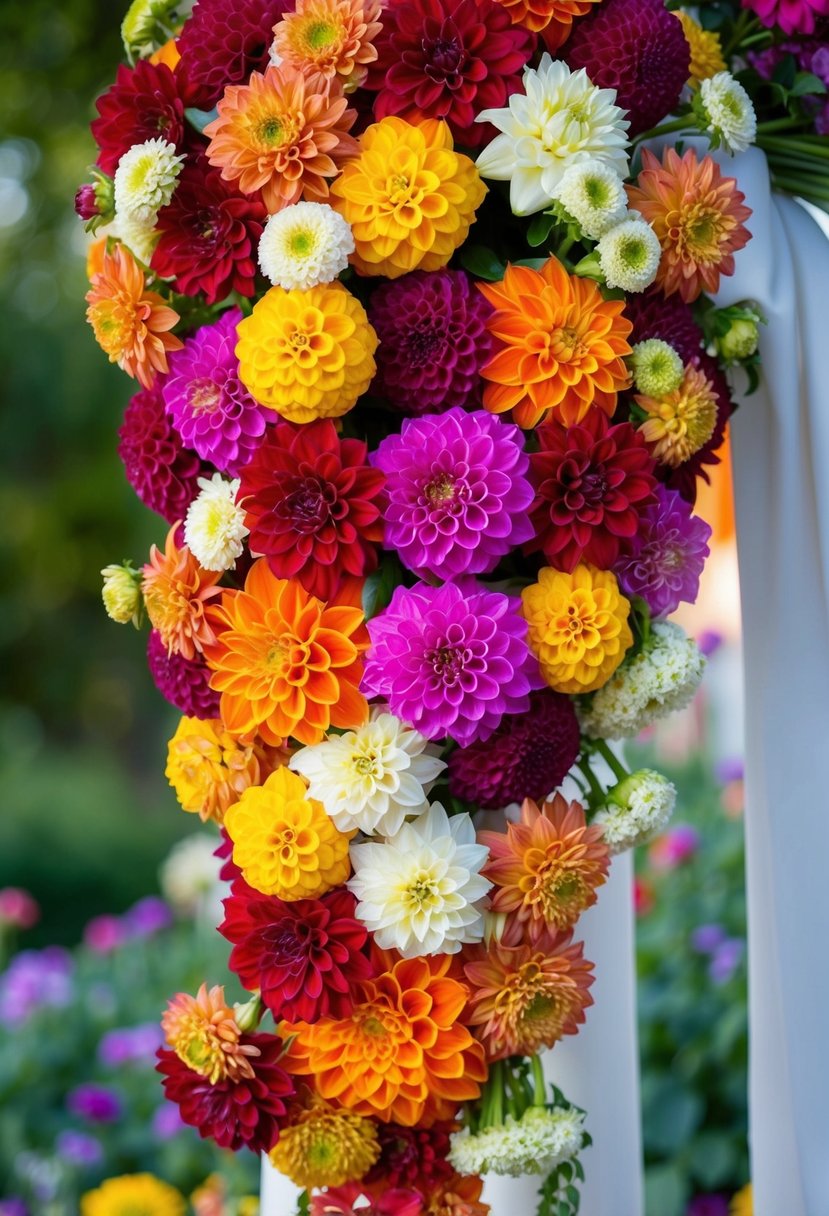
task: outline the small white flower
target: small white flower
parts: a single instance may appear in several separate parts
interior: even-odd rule
[[[145,265],[149,264],[160,234],[156,232],[153,220],[149,225],[134,219],[129,214],[116,215],[106,234],[115,237],[122,242],[139,261]]]
[[[405,824],[395,836],[383,843],[363,843],[350,849],[354,873],[347,885],[358,900],[356,915],[371,931],[380,948],[397,950],[406,958],[440,953],[451,954],[458,952],[463,944],[482,941],[484,930],[482,901],[492,885],[478,873],[489,857],[488,847],[476,843],[476,833],[469,814],[463,813],[450,817],[438,802],[411,823]]]
[[[622,179],[614,168],[598,161],[588,161],[570,165],[561,179],[555,198],[578,223],[584,235],[595,240],[611,227],[624,219],[627,211],[627,198]]]
[[[730,153],[742,152],[755,142],[757,130],[756,116],[752,101],[743,86],[727,71],[723,71],[701,82],[699,102],[710,131]]]
[[[636,388],[640,393],[657,398],[668,395],[680,386],[684,375],[684,363],[678,352],[669,343],[657,338],[651,338],[635,344],[632,349],[631,362]]]
[[[245,510],[235,502],[241,480],[226,481],[218,472],[210,478],[198,478],[200,492],[187,509],[184,527],[185,542],[204,570],[225,571],[233,569],[244,548],[244,540],[249,531],[245,524]]]
[[[309,781],[309,796],[322,804],[338,829],[345,833],[358,829],[367,835],[392,836],[400,830],[406,818],[419,815],[428,808],[426,794],[436,778],[446,766],[423,735],[405,725],[383,707],[373,707],[369,722],[355,730],[332,736],[322,743],[302,748],[291,757],[289,767]]]
[[[661,774],[652,770],[640,770],[623,779],[607,793],[605,806],[596,813],[593,822],[603,827],[605,841],[613,855],[645,843],[664,828],[673,813],[676,801],[676,790],[673,784]]]
[[[347,267],[349,255],[355,250],[353,234],[347,221],[328,204],[303,201],[283,209],[268,219],[259,242],[258,259],[262,272],[273,284],[288,290],[295,289],[306,290],[314,286],[331,282]]]
[[[120,158],[114,177],[114,194],[116,214],[144,227],[153,227],[160,209],[170,203],[185,156],[177,154],[175,146],[161,138],[155,138],[133,146]]]
[[[219,887],[219,874],[222,862],[215,856],[216,842],[214,837],[203,832],[188,836],[176,843],[163,863],[160,872],[160,884],[163,895],[172,906],[180,912],[191,915],[208,904],[217,905],[217,912],[221,911],[221,904],[216,897]]]
[[[529,1107],[518,1120],[508,1114],[503,1124],[490,1126],[473,1134],[468,1127],[453,1135],[448,1159],[459,1174],[496,1174],[516,1177],[535,1174],[547,1174],[561,1163],[574,1157],[583,1146],[584,1116],[571,1108],[550,1111],[542,1107]]]
[[[630,217],[613,226],[602,235],[597,246],[600,263],[608,287],[622,289],[627,292],[637,293],[645,290],[655,279],[661,256],[661,249],[658,238],[649,224],[642,219]]]

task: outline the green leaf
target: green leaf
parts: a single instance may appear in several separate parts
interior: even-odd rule
[[[185,117],[190,124],[201,134],[206,126],[217,117],[218,113],[217,108],[210,111],[205,111],[192,108],[185,109]]]
[[[737,1174],[739,1165],[736,1146],[720,1132],[704,1132],[695,1138],[691,1147],[689,1157],[689,1170],[695,1180],[704,1191],[713,1191],[729,1185]]]
[[[477,277],[486,281],[497,281],[503,278],[505,270],[505,266],[490,249],[479,245],[464,245],[460,253],[460,260],[463,267]]]
[[[648,1216],[683,1216],[687,1201],[690,1197],[689,1184],[679,1166],[671,1164],[647,1168],[645,1179],[645,1209]]]
[[[669,1074],[652,1083],[643,1084],[643,1116],[646,1138],[652,1150],[670,1156],[680,1150],[688,1141],[701,1122],[704,1114],[704,1102],[697,1094],[686,1088]]]
[[[826,86],[822,80],[814,74],[809,72],[799,72],[795,78],[794,82],[790,89],[790,96],[795,97],[818,94],[825,94],[827,90]]]
[[[401,572],[397,560],[393,556],[383,558],[379,569],[367,578],[363,588],[362,597],[363,610],[366,620],[370,620],[386,608],[390,602],[395,589],[401,580]]]
[[[527,234],[527,243],[534,248],[542,245],[549,235],[556,223],[556,215],[546,212],[542,212],[534,216],[530,224]]]

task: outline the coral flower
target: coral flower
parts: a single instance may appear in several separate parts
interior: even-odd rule
[[[138,379],[144,389],[151,386],[158,372],[166,373],[168,369],[167,352],[182,348],[181,340],[169,332],[179,321],[179,314],[167,305],[158,293],[147,290],[144,273],[127,249],[119,243],[112,253],[104,253],[101,271],[94,275],[86,299],[88,304],[87,319],[92,326],[97,341],[112,363],[117,363],[127,374]]]
[[[180,549],[176,543],[177,524],[168,531],[163,555],[154,544],[151,549],[149,562],[143,568],[142,590],[148,616],[152,625],[158,632],[169,653],[177,653],[190,661],[209,644],[215,642],[215,634],[206,614],[209,601],[222,593],[217,584],[222,574],[203,570],[185,544]]]
[[[312,1077],[319,1095],[353,1112],[410,1126],[429,1125],[437,1119],[452,1117],[460,1103],[478,1097],[487,1073],[482,1050],[459,1019],[466,1002],[465,986],[449,976],[452,960],[447,956],[394,961],[387,957],[388,971],[360,986],[360,998],[348,1020],[324,1019],[310,1026],[301,1023],[285,1027],[285,1033],[294,1036],[284,1063],[294,1074]]]
[[[623,314],[623,302],[604,300],[595,282],[569,275],[558,260],[552,256],[540,271],[524,266],[508,266],[502,282],[478,285],[495,310],[486,324],[496,343],[496,352],[480,373],[488,383],[484,391],[484,405],[495,414],[512,409],[514,420],[524,428],[533,427],[548,413],[569,427],[581,421],[593,406],[613,415],[619,390],[628,387],[630,379],[623,359],[632,352],[627,340],[632,326]]]
[[[183,716],[169,744],[166,776],[184,810],[199,815],[202,820],[212,819],[221,824],[225,810],[239,800],[246,787],[262,784],[268,775],[287,757],[287,753],[273,748],[253,737],[242,740],[226,731],[221,721]]]
[[[709,442],[714,432],[717,421],[718,407],[717,395],[713,384],[702,369],[689,364],[685,370],[682,382],[676,390],[659,398],[637,394],[635,400],[648,416],[640,428],[642,436],[651,445],[654,456],[663,464],[675,468],[687,461]]]
[[[380,0],[297,0],[295,11],[285,13],[275,27],[273,48],[281,62],[301,73],[317,72],[325,78],[340,77],[343,85],[351,89],[361,84],[365,78],[368,65],[376,60],[377,52],[373,44],[382,27]]]
[[[713,295],[718,290],[721,276],[734,273],[734,253],[746,245],[751,235],[744,225],[752,210],[743,205],[745,197],[733,177],[725,177],[714,160],[706,155],[700,162],[694,149],[687,149],[681,158],[673,148],[666,148],[661,163],[647,148],[642,151],[643,167],[635,186],[628,186],[629,204],[650,223],[660,242],[663,252],[655,281],[668,296],[677,291],[685,302],[692,302],[704,291]]]
[[[269,1154],[272,1165],[299,1186],[309,1190],[331,1186],[335,1187],[354,1179],[360,1179],[375,1162],[380,1152],[376,1127],[372,1120],[333,1107],[312,1095],[305,1107],[294,1113],[291,1125],[283,1129],[278,1143]]]
[[[211,686],[221,692],[221,715],[227,729],[240,736],[257,730],[263,740],[276,746],[291,734],[302,744],[320,743],[328,727],[355,728],[368,718],[368,704],[358,690],[362,674],[361,653],[369,646],[362,610],[344,603],[324,603],[309,595],[296,580],[278,580],[262,559],[252,566],[243,591],[226,590],[212,617],[218,640],[205,651],[212,672]]]
[[[491,859],[482,872],[496,885],[492,900],[493,911],[511,914],[526,928],[532,941],[537,942],[546,929],[564,929],[572,927],[585,909],[597,901],[596,890],[606,881],[609,865],[609,852],[603,841],[601,828],[587,825],[583,807],[577,802],[568,802],[559,794],[549,801],[539,804],[528,798],[522,804],[520,822],[507,824],[506,834],[487,830],[478,834],[480,842],[490,848]]]
[[[213,1084],[228,1077],[235,1081],[255,1076],[250,1058],[260,1055],[256,1046],[241,1043],[242,1033],[235,1019],[234,1012],[225,1002],[223,986],[216,986],[208,990],[206,984],[202,984],[195,998],[185,993],[180,993],[170,1001],[161,1022],[166,1041],[178,1057],[193,1071],[206,1078]]]
[[[244,195],[259,192],[268,211],[274,213],[304,197],[324,202],[329,196],[329,180],[336,175],[344,160],[357,152],[357,143],[348,133],[355,116],[333,83],[327,88],[319,78],[305,78],[289,68],[271,67],[263,74],[254,71],[246,85],[229,86],[217,106],[218,116],[203,131],[211,140],[206,153],[211,164],[220,169],[224,180],[237,183]]]

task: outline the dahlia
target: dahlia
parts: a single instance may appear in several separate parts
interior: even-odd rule
[[[287,290],[308,288],[331,282],[347,268],[349,255],[354,252],[354,239],[347,222],[326,203],[299,202],[270,216],[259,243],[258,258],[261,271],[271,283]]]
[[[128,562],[120,565],[111,564],[100,571],[103,581],[102,592],[102,599],[106,612],[110,619],[121,624],[132,623],[137,629],[140,625],[143,612],[143,605],[140,589],[141,575]]]
[[[377,369],[373,357],[378,341],[361,303],[339,281],[302,290],[272,287],[238,326],[239,375],[243,384],[258,402],[292,422],[306,423],[318,418],[338,417],[349,411],[368,387]]]
[[[810,35],[814,33],[817,22],[829,16],[829,0],[743,0],[743,6],[754,11],[764,26],[771,28],[778,26],[788,35]]]
[[[542,549],[548,564],[571,573],[580,562],[588,562],[603,569],[610,568],[622,552],[628,549],[636,536],[643,510],[654,501],[655,489],[654,462],[641,435],[626,421],[613,426],[603,412],[591,409],[580,424],[567,428],[552,420],[538,429],[539,452],[530,455],[531,477],[536,491],[530,514],[534,539],[527,547],[530,551]]]
[[[689,74],[690,50],[681,26],[673,14],[666,9],[662,0],[604,0],[582,21],[576,23],[565,53],[568,64],[574,69],[584,69],[597,87],[615,91],[616,104],[627,112],[630,137],[636,136],[655,125],[674,109]]]
[[[548,51],[553,53],[559,49],[570,35],[574,19],[581,17],[590,11],[592,4],[600,2],[600,0],[496,0],[508,12],[513,22],[541,35]]]
[[[449,1159],[462,1174],[492,1173],[497,1175],[519,1177],[529,1174],[548,1174],[560,1164],[573,1158],[581,1149],[584,1137],[584,1113],[571,1108],[549,1110],[544,1107],[529,1106],[518,1120],[508,1113],[503,1124],[488,1125],[474,1133],[468,1125],[453,1136]]]
[[[679,353],[668,343],[656,337],[634,344],[631,360],[635,388],[639,392],[651,396],[657,396],[674,391],[681,384],[684,374],[684,365]]]
[[[528,798],[540,801],[548,797],[562,782],[577,758],[580,748],[580,733],[572,701],[562,694],[545,689],[531,693],[529,708],[522,714],[505,716],[494,734],[485,742],[454,749],[449,756],[449,787],[452,795],[485,809],[499,809]]]
[[[221,572],[235,569],[236,561],[244,551],[244,540],[248,534],[244,510],[236,504],[236,497],[240,484],[239,480],[227,481],[217,473],[210,478],[199,478],[200,492],[189,506],[184,525],[184,540],[203,569]]]
[[[176,542],[177,527],[175,523],[168,531],[163,555],[155,544],[151,548],[149,561],[143,568],[142,591],[149,620],[167,648],[168,654],[177,653],[190,661],[209,644],[215,642],[215,634],[206,612],[210,600],[221,594],[217,573],[203,570],[185,545],[179,548]]]
[[[577,1033],[593,1000],[588,991],[594,980],[593,964],[583,958],[583,942],[573,943],[570,931],[544,935],[535,945],[527,942],[515,947],[494,942],[479,959],[465,963],[464,973],[471,990],[465,1017],[484,1046],[489,1060],[501,1059],[514,1054],[531,1055],[543,1048],[550,1048],[565,1035]]]
[[[93,328],[96,339],[112,363],[116,363],[129,375],[138,379],[144,389],[151,386],[158,372],[167,373],[167,352],[179,349],[183,343],[169,332],[179,322],[179,316],[157,292],[147,290],[144,274],[132,255],[119,243],[112,252],[104,252],[102,270],[94,275],[86,300],[88,304],[87,319]]]
[[[242,316],[241,309],[233,308],[223,313],[216,321],[202,327],[186,340],[183,350],[171,357],[169,375],[162,386],[164,404],[175,428],[186,445],[221,471],[233,475],[249,460],[258,447],[265,433],[267,412],[246,390],[239,377],[239,368],[235,353],[236,330]]]
[[[435,588],[421,584],[412,589],[397,587],[387,609],[368,623],[371,646],[366,662],[363,689],[388,701],[391,711],[430,739],[450,737],[462,745],[491,736],[505,714],[523,712],[528,708],[530,691],[539,686],[537,667],[526,641],[526,628],[516,599],[487,589],[469,579]]]
[[[653,770],[640,770],[623,779],[606,794],[605,805],[598,810],[593,822],[602,829],[605,841],[613,855],[648,842],[664,829],[674,811],[677,790],[668,779]]]
[[[486,1072],[483,1049],[458,1019],[466,1003],[466,988],[448,974],[453,963],[449,955],[396,961],[386,958],[387,972],[360,984],[358,1000],[350,1017],[338,1020],[327,1018],[312,1024],[284,1024],[284,1034],[292,1036],[285,1064],[295,1075],[311,1077],[319,1096],[355,1113],[409,1126],[428,1126],[436,1120],[452,1117],[461,1102],[478,1097]]]
[[[726,69],[726,63],[723,57],[720,35],[713,31],[706,30],[688,13],[676,10],[675,15],[680,21],[690,52],[689,78],[687,83],[695,90],[702,81]]]
[[[271,51],[272,61],[286,64],[293,70],[307,74],[318,73],[325,79],[337,77],[345,88],[351,90],[363,83],[369,66],[377,59],[374,43],[386,20],[386,12],[381,23],[381,0],[296,0],[295,11],[285,13],[274,29],[274,39]]]
[[[95,1189],[85,1192],[80,1199],[80,1216],[123,1216],[130,1212],[139,1213],[143,1216],[185,1216],[186,1206],[184,1196],[175,1188],[150,1173],[138,1173],[107,1178]]]
[[[127,216],[140,223],[154,227],[159,210],[170,203],[185,158],[176,154],[176,146],[160,138],[155,138],[133,146],[120,159],[114,177],[114,199],[116,215]]]
[[[417,271],[392,283],[381,284],[371,297],[367,312],[380,341],[376,356],[378,371],[373,387],[393,408],[409,414],[436,413],[454,406],[473,407],[480,404],[482,388],[480,370],[492,353],[493,340],[485,325],[491,309],[462,269],[427,272]]]
[[[259,786],[284,758],[284,753],[253,738],[239,738],[227,733],[220,720],[183,716],[169,744],[165,774],[180,804],[185,811],[198,814],[202,820],[212,819],[221,823],[225,811],[239,800],[244,790],[251,786]]]
[[[567,64],[544,54],[537,69],[525,69],[522,92],[512,94],[507,108],[482,110],[475,121],[490,123],[500,132],[478,157],[477,166],[482,177],[510,182],[510,205],[515,215],[530,215],[548,206],[555,198],[564,173],[572,165],[589,161],[598,162],[613,169],[623,178],[627,173],[627,122],[612,90],[597,88],[584,71],[571,72]]]
[[[614,225],[602,234],[596,248],[605,282],[608,288],[619,288],[628,293],[639,293],[649,286],[656,278],[660,263],[661,248],[658,238],[650,225],[634,214]]]
[[[667,616],[676,610],[681,602],[694,603],[698,593],[700,576],[709,553],[708,542],[712,533],[711,527],[701,518],[692,514],[692,508],[677,492],[660,486],[657,490],[657,501],[642,512],[636,534],[626,552],[615,563],[613,567],[622,591],[629,597],[638,596],[645,600],[653,617]]]
[[[236,183],[244,195],[259,192],[268,211],[273,213],[303,197],[325,202],[329,194],[329,179],[335,177],[345,160],[357,152],[357,143],[348,133],[355,117],[334,82],[327,88],[318,88],[319,81],[284,68],[270,66],[263,75],[254,71],[247,84],[227,87],[217,107],[218,116],[203,129],[210,142],[206,154],[211,164],[220,169],[224,180]]]
[[[440,1183],[426,1198],[422,1216],[491,1216],[492,1209],[489,1204],[480,1201],[483,1189],[483,1180],[478,1177],[464,1177],[454,1173],[451,1178]]]
[[[568,693],[589,692],[601,687],[612,675],[633,643],[633,638],[628,621],[630,603],[619,592],[615,575],[581,563],[570,574],[546,568],[540,571],[538,580],[522,592],[523,610],[529,626],[529,641],[548,684],[558,691]]]
[[[179,91],[180,79],[165,65],[155,65],[140,59],[133,68],[123,64],[118,67],[115,83],[95,102],[99,116],[91,123],[91,132],[99,148],[98,165],[107,174],[114,174],[121,157],[135,145],[159,138],[179,149],[183,147],[185,131],[185,102]]]
[[[405,1127],[397,1124],[381,1123],[377,1125],[380,1155],[376,1163],[364,1177],[364,1187],[378,1197],[387,1189],[399,1187],[416,1189],[423,1194],[430,1194],[442,1184],[451,1180],[454,1172],[446,1159],[450,1146],[450,1133],[456,1125],[435,1123],[431,1128]]]
[[[148,223],[136,218],[127,211],[115,216],[111,227],[107,235],[121,244],[143,268],[149,266],[157,243],[158,237],[153,220]]]
[[[312,1096],[307,1105],[292,1113],[292,1124],[282,1129],[279,1140],[269,1154],[271,1164],[299,1187],[308,1189],[340,1185],[351,1180],[360,1179],[375,1162],[379,1153],[376,1126],[372,1120],[336,1108]]]
[[[250,545],[253,552],[265,556],[273,573],[280,578],[297,578],[309,593],[325,600],[332,598],[345,575],[364,576],[377,568],[377,547],[383,536],[378,499],[383,487],[383,473],[369,467],[367,445],[359,439],[341,439],[331,419],[321,419],[300,427],[282,421],[272,428],[242,472],[239,496],[250,532]]]
[[[176,653],[169,654],[159,632],[153,628],[148,636],[147,655],[149,671],[156,686],[165,699],[187,717],[204,720],[218,717],[220,695],[209,687],[210,672],[201,657],[191,661]]]
[[[358,830],[367,835],[393,836],[399,831],[407,817],[418,815],[428,807],[426,794],[445,767],[423,735],[405,725],[381,706],[374,706],[369,722],[353,731],[330,735],[324,742],[301,749],[292,756],[289,766],[307,781],[309,797],[321,802],[338,829],[343,832]]]
[[[228,85],[243,85],[253,71],[264,71],[268,63],[272,28],[288,6],[287,0],[199,0],[185,23],[177,40],[177,46],[182,58],[182,65],[194,97],[193,104],[208,111],[217,104]]]
[[[397,117],[387,117],[369,127],[360,137],[358,157],[347,164],[331,189],[333,205],[351,225],[357,249],[350,260],[360,274],[380,275],[393,279],[416,269],[431,271],[444,267],[456,249],[464,242],[486,190],[470,158],[454,151],[451,133],[446,123],[425,118],[416,127]]]
[[[557,188],[555,200],[578,224],[583,234],[595,240],[624,219],[627,212],[627,199],[622,179],[616,169],[598,161],[588,160],[572,164],[564,173]]]
[[[212,618],[218,638],[205,654],[213,673],[210,685],[221,693],[221,716],[227,728],[237,735],[257,731],[264,741],[278,746],[289,734],[305,745],[320,742],[329,727],[354,728],[367,718],[368,706],[358,689],[362,673],[361,655],[368,645],[362,610],[347,603],[323,603],[308,594],[296,580],[279,580],[273,576],[264,560],[253,564],[242,590],[225,590]]]
[[[418,1191],[396,1188],[384,1191],[378,1198],[372,1199],[360,1183],[355,1182],[334,1188],[327,1188],[324,1192],[312,1196],[310,1202],[310,1216],[423,1216],[423,1197]]]
[[[386,476],[384,503],[384,548],[397,553],[405,566],[423,579],[432,574],[443,581],[464,574],[490,573],[508,552],[534,534],[526,513],[534,495],[527,476],[530,464],[519,429],[483,411],[468,413],[457,406],[445,413],[404,420],[401,433],[382,440],[372,460]]]
[[[521,73],[536,48],[532,32],[511,23],[508,13],[494,0],[392,0],[382,12],[382,34],[378,44],[378,61],[367,83],[378,90],[373,110],[378,120],[394,114],[416,125],[424,118],[445,119],[455,139],[464,146],[479,147],[488,133],[476,124],[476,115],[483,109],[502,106],[521,86]]]
[[[347,1018],[353,1009],[353,986],[371,977],[374,971],[366,954],[367,930],[354,916],[355,900],[345,889],[332,890],[318,899],[303,899],[287,902],[275,896],[265,897],[237,882],[224,902],[225,918],[219,930],[233,945],[228,965],[248,990],[260,993],[263,1002],[275,1018],[313,1023],[323,1017]]]
[[[699,162],[694,149],[689,149],[680,157],[673,148],[666,148],[661,163],[647,148],[642,151],[643,166],[635,186],[628,186],[630,205],[652,225],[662,249],[662,257],[656,281],[667,295],[677,291],[685,302],[692,302],[704,291],[713,294],[718,290],[721,275],[731,275],[734,271],[734,253],[747,244],[750,234],[743,224],[751,214],[734,178],[724,177],[717,163],[708,155]]]
[[[752,100],[742,85],[727,71],[722,71],[702,82],[694,107],[702,116],[708,131],[712,137],[712,147],[720,144],[732,154],[744,151],[755,142],[757,131],[757,120]]]
[[[654,398],[636,393],[635,400],[647,417],[640,427],[640,432],[648,443],[656,460],[674,469],[701,450],[713,437],[718,417],[718,400],[714,386],[702,370],[690,364],[686,367],[682,382],[677,389],[660,397]]]
[[[627,339],[631,327],[623,312],[623,302],[604,299],[594,281],[569,275],[554,256],[538,271],[526,266],[508,266],[502,282],[478,286],[495,310],[486,323],[495,340],[495,355],[482,369],[485,407],[497,414],[512,409],[514,419],[521,427],[532,428],[549,413],[567,426],[580,422],[593,406],[612,416],[619,391],[629,386],[629,375],[623,359],[631,353]]]
[[[319,803],[307,797],[304,782],[283,766],[272,772],[262,786],[250,786],[242,792],[240,799],[225,812],[224,825],[233,843],[233,860],[241,870],[246,882],[256,891],[290,901],[312,899],[345,882],[350,872],[349,836],[338,831]]]
[[[260,1054],[254,1045],[242,1042],[242,1033],[236,1021],[233,1009],[227,1006],[222,985],[208,989],[207,984],[202,984],[195,998],[186,993],[180,993],[170,1001],[162,1019],[165,1041],[188,1068],[209,1080],[210,1084],[229,1078],[235,1082],[254,1078],[253,1059]]]

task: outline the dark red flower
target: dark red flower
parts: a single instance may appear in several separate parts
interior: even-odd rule
[[[273,41],[273,27],[290,5],[289,0],[199,0],[184,25],[177,41],[177,46],[193,92],[194,104],[207,111],[221,98],[226,86],[244,84],[254,69],[263,73],[268,64],[270,47]]]
[[[169,653],[157,630],[151,630],[148,637],[147,654],[148,666],[155,685],[168,702],[186,716],[204,719],[219,718],[220,695],[208,686],[211,673],[204,660],[190,660],[177,653]]]
[[[234,884],[231,895],[224,901],[225,919],[219,930],[234,946],[230,956],[230,967],[249,991],[261,990],[262,999],[275,1018],[312,1023],[323,1017],[347,1018],[353,1010],[352,986],[374,974],[365,949],[369,937],[366,928],[354,918],[355,899],[346,889],[335,889],[319,899],[305,899],[289,902],[255,893],[245,885]]]
[[[234,884],[234,892],[238,894],[243,893],[253,898],[257,898],[261,894],[246,883],[240,869],[233,860],[233,843],[224,826],[220,826],[220,832],[221,840],[213,855],[222,862],[218,877],[221,881]]]
[[[245,508],[251,551],[265,555],[274,574],[281,578],[296,577],[309,593],[325,601],[333,597],[343,575],[364,576],[377,568],[377,545],[382,540],[382,525],[378,501],[385,475],[367,465],[367,445],[358,439],[340,439],[332,420],[323,419],[298,427],[283,421],[269,430],[250,463],[242,469],[238,499]]]
[[[127,479],[141,501],[171,523],[183,520],[190,503],[199,491],[198,478],[210,474],[211,470],[196,454],[183,447],[180,437],[173,428],[165,412],[162,394],[162,378],[158,378],[152,388],[140,391],[129,401],[119,433],[118,455],[123,462]]]
[[[377,1124],[377,1133],[381,1151],[378,1160],[365,1176],[363,1184],[368,1192],[378,1198],[386,1188],[412,1188],[429,1195],[439,1184],[453,1177],[454,1169],[446,1160],[450,1147],[450,1133],[455,1130],[455,1124],[437,1123],[430,1128],[406,1127],[391,1123]]]
[[[180,149],[185,137],[185,100],[180,93],[182,81],[166,64],[155,65],[142,58],[133,68],[123,64],[118,67],[115,83],[95,103],[100,116],[91,123],[91,132],[99,148],[98,165],[107,173],[113,174],[121,157],[133,145],[160,137]]]

